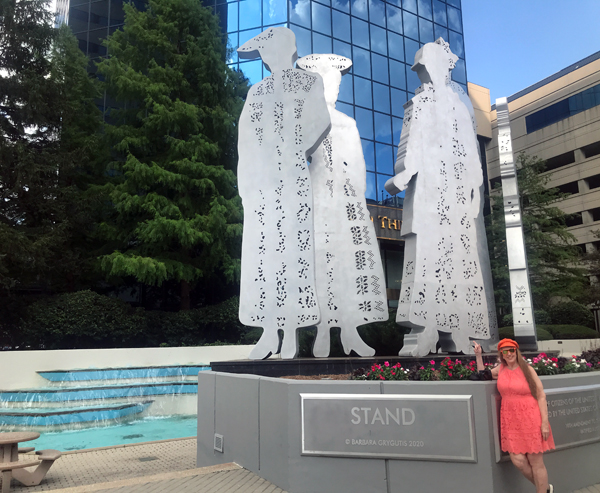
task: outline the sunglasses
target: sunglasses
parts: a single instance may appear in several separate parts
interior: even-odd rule
[[[501,351],[503,355],[507,355],[509,353],[513,354],[517,350],[514,348],[507,348],[509,349],[504,349]]]

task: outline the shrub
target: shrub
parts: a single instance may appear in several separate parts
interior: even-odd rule
[[[590,328],[595,328],[594,321],[592,312],[583,304],[573,301],[559,303],[550,307],[549,312],[553,325],[578,325]]]
[[[552,340],[553,338],[552,334],[547,330],[548,326],[536,326],[536,333],[538,341]],[[515,340],[514,331],[514,327],[509,326],[507,327],[503,327],[499,328],[499,338],[501,339],[506,338]]]
[[[546,325],[551,323],[551,319],[549,314],[544,310],[535,310],[534,315],[535,321],[537,325]],[[507,314],[502,317],[502,322],[504,326],[513,326],[513,314]]]
[[[591,364],[594,368],[600,368],[600,348],[596,348],[596,349],[589,350],[582,352],[582,353],[581,357]]]
[[[598,338],[598,332],[590,328],[578,325],[549,325],[544,327],[544,329],[548,330],[552,335],[554,339],[591,339]]]
[[[59,349],[82,348],[130,347],[144,333],[145,321],[143,309],[133,309],[125,302],[86,290],[73,293],[67,293],[38,301],[29,306],[26,319],[23,325],[23,336],[31,348]]]

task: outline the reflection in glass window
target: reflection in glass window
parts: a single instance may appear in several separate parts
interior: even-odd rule
[[[382,114],[375,112],[375,140],[391,144],[392,143],[391,120],[391,116]]]
[[[388,5],[387,8],[387,28],[401,34],[403,33],[402,19],[401,10],[398,8]]]
[[[273,24],[287,22],[287,0],[263,0],[263,26],[267,26]]]
[[[309,30],[300,27],[292,24],[289,25],[290,29],[295,33],[298,57],[306,56],[313,53],[311,45],[311,34]],[[241,32],[240,37],[241,39]]]
[[[226,36],[228,36],[228,45],[232,50],[231,49],[230,57],[228,63],[238,62],[238,56],[236,51],[239,46],[238,41],[238,34],[239,33],[235,32],[234,33],[230,33]]]
[[[339,101],[343,101],[352,104],[353,102],[353,79],[351,75],[346,75],[342,77],[338,98]]]
[[[263,79],[262,68],[262,60],[252,60],[252,61],[240,63],[239,68],[250,81],[251,84],[253,85],[259,82]]]
[[[70,8],[69,15],[69,26],[72,30],[75,33],[83,31],[87,31],[88,27],[89,7],[88,3],[87,5],[82,5],[75,8]]]
[[[352,0],[351,7],[351,13],[352,15],[363,19],[368,20],[367,0]]]
[[[108,26],[108,1],[104,1],[91,3],[90,8],[90,24],[89,29],[91,30],[100,28]]]
[[[405,90],[406,88],[406,83],[405,64],[393,60],[389,60],[390,80],[390,85],[397,88]]]
[[[386,28],[385,5],[383,1],[379,0],[369,0],[369,14],[370,22],[378,25]]]
[[[351,45],[334,39],[333,42],[333,53],[346,57],[352,60],[352,52]],[[351,67],[351,72],[353,70]]]
[[[227,32],[230,33],[238,30],[238,2],[234,2],[227,5]]]
[[[435,39],[437,39],[441,37],[445,40],[443,41],[448,41],[449,38],[448,29],[437,24],[434,24],[434,35]]]
[[[353,60],[354,74],[362,76],[370,79],[371,77],[370,56],[369,52],[356,47],[353,47],[353,53],[354,55],[352,59]]]
[[[420,47],[419,43],[415,41],[409,39],[405,39],[405,59],[407,64],[411,66],[414,64],[415,55]]]
[[[332,53],[332,38],[313,32],[312,36],[313,38],[313,53]]]
[[[419,22],[420,40],[423,44],[434,41],[433,32],[433,24],[429,21],[419,18]]]
[[[312,29],[326,35],[331,35],[331,9],[322,5],[317,3],[312,3]]]
[[[406,10],[415,14],[417,14],[417,0],[403,0],[402,5],[402,9]]]
[[[370,26],[371,40],[371,50],[375,51],[384,55],[387,55],[387,47],[386,30],[376,26],[372,25]]]
[[[466,73],[465,64],[464,60],[460,59],[456,62],[456,66],[452,72],[452,80],[464,84],[466,84]]]
[[[366,187],[366,199],[371,199],[369,200],[377,201],[377,197],[376,188],[377,188],[376,181],[376,177],[375,173],[367,172]]]
[[[418,21],[416,16],[405,11],[403,15],[403,22],[404,32],[405,36],[408,36],[413,39],[418,40]]]
[[[373,84],[373,95],[374,109],[381,112],[390,114],[390,104],[389,87],[375,82]]]
[[[316,0],[319,2],[329,7],[331,6],[331,0]]]
[[[415,91],[421,84],[421,83],[416,72],[412,71],[407,65],[407,90],[410,92],[415,93]]]
[[[433,18],[434,22],[443,26],[447,26],[446,5],[439,0],[433,0]]]
[[[402,128],[403,124],[403,120],[399,118],[393,117],[392,116],[393,136],[393,144],[394,146],[398,146],[400,142]]]
[[[388,42],[389,56],[399,60],[404,61],[404,41],[403,37],[397,34],[388,31]]]
[[[239,2],[239,21],[240,29],[246,29],[253,28],[261,26],[261,4],[254,0],[243,0]]]
[[[288,6],[290,18],[290,22],[298,24],[304,27],[310,28],[310,0],[288,0]]]
[[[341,112],[354,119],[354,106],[349,104],[348,104],[338,101],[336,104],[336,109]]]
[[[389,84],[388,71],[388,60],[387,58],[373,53],[372,56],[373,80],[380,82],[384,84]]]
[[[358,129],[361,137],[366,139],[373,140],[373,112],[369,110],[358,107],[356,107],[355,112]],[[355,88],[356,86],[356,79],[355,81]]]
[[[461,4],[460,0],[447,0],[447,2],[448,4],[453,6],[459,9],[461,8]]]
[[[108,32],[107,28],[102,29],[89,32],[88,55],[91,59],[100,56],[105,56],[107,52],[106,46],[102,46],[102,41],[107,38]]]
[[[429,20],[432,20],[432,11],[431,0],[418,0],[418,12],[419,16],[423,17]]]
[[[356,18],[352,17],[352,38],[353,44],[368,49],[369,47],[369,33],[368,24],[365,22]]]
[[[464,59],[464,52],[463,35],[459,34],[452,31],[450,33],[450,40],[449,40],[451,51],[459,57]]]
[[[391,197],[389,193],[385,189],[385,185],[387,181],[392,177],[390,176],[377,174],[377,183],[378,201],[382,201],[387,199]]]
[[[394,154],[392,146],[380,143],[376,143],[376,161],[377,173],[381,173],[389,175],[394,175]]]
[[[336,9],[340,10],[344,12],[349,13],[350,9],[350,4],[349,0],[332,0],[332,7]]]
[[[110,26],[118,25],[122,25],[124,23],[124,19],[123,2],[121,1],[112,1],[110,7]]]
[[[360,77],[354,77],[354,88],[355,104],[368,108],[372,108],[371,80],[364,79]]]
[[[369,171],[375,171],[374,145],[373,141],[368,141],[364,139],[361,139],[362,149],[363,147],[363,152],[365,160],[366,168]]]
[[[251,30],[239,32],[239,46],[243,45],[245,42],[260,34],[261,30],[262,29],[253,29]]]
[[[333,10],[332,14],[333,20],[333,36],[348,42],[352,41],[351,40],[350,27],[350,16],[346,14]],[[338,54],[337,52],[334,53]]]
[[[401,91],[393,88],[391,89],[392,111],[392,115],[399,118],[403,118],[404,114],[404,110],[403,106],[407,101],[407,94],[405,91]]]
[[[461,18],[460,11],[449,6],[447,7],[448,23],[448,27],[453,30],[460,32],[462,32]]]

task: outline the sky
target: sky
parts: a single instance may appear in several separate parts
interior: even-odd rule
[[[600,50],[600,0],[462,0],[463,27],[468,81],[489,88],[491,93],[491,104],[495,103],[496,98],[507,97],[535,83]]]

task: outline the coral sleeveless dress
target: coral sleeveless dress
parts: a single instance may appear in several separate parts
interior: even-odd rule
[[[502,398],[501,403],[501,447],[503,451],[517,454],[538,453],[554,449],[555,447],[551,429],[548,440],[543,440],[541,430],[541,415],[537,400],[532,396],[526,379],[520,367],[510,370],[507,366],[502,365],[497,382],[497,388]]]

